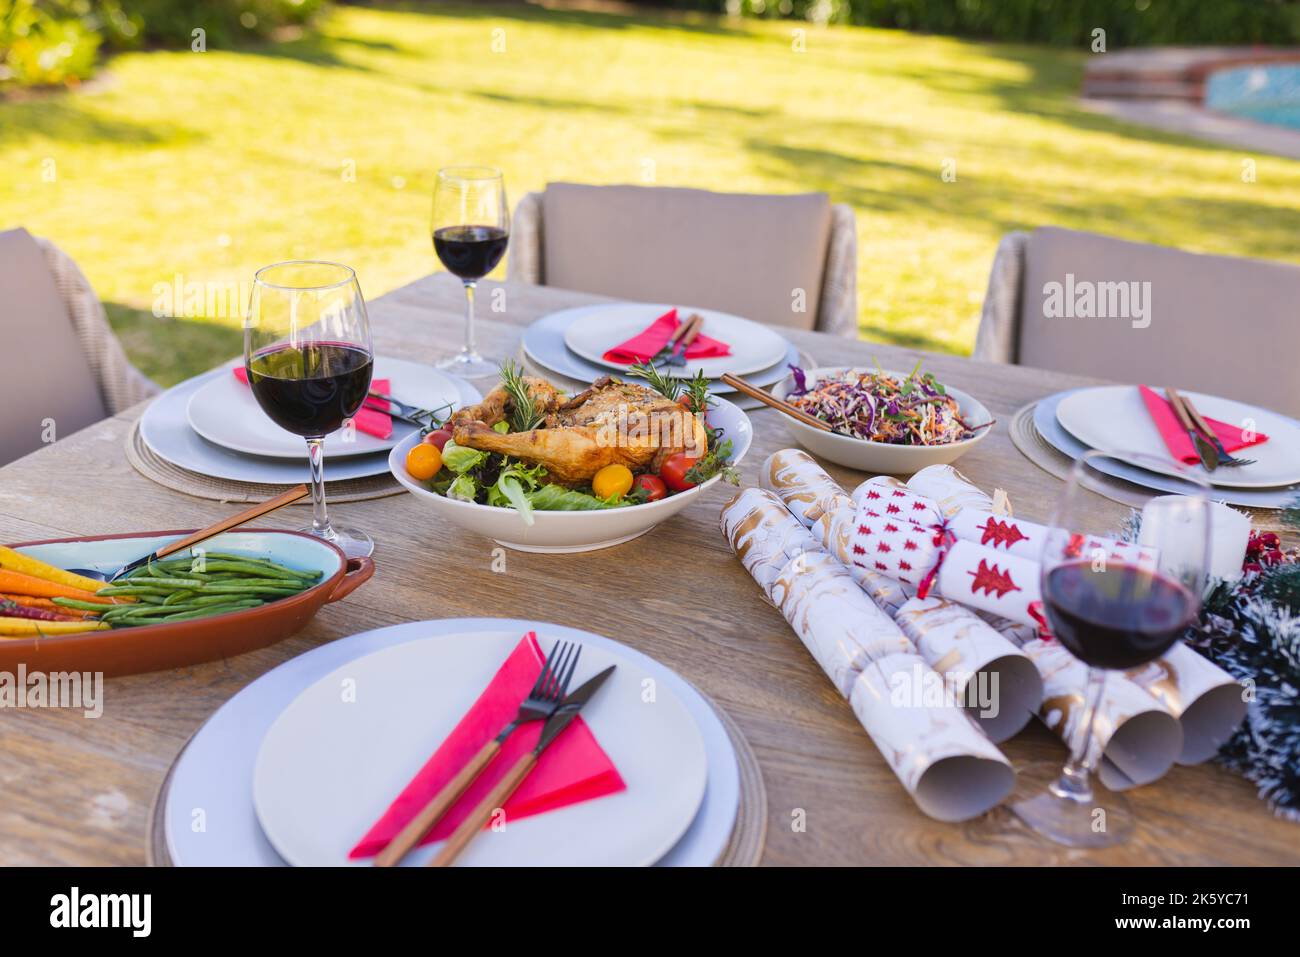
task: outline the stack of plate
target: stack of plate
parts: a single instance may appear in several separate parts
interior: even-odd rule
[[[163,845],[153,855],[183,866],[369,865],[347,860],[347,854],[419,770],[476,699],[526,632],[535,631],[543,650],[563,638],[583,645],[574,686],[612,664],[618,668],[581,714],[628,786],[624,791],[513,821],[472,841],[457,863],[472,865],[713,865],[724,854],[737,821],[742,786],[736,750],[716,711],[689,683],[660,663],[612,639],[560,626],[502,619],[461,619],[407,623],[367,632],[326,644],[269,672],[232,698],[193,736],[172,769],[155,810]],[[406,864],[424,864],[440,845],[434,844],[409,854]],[[341,682],[357,689],[356,698],[340,705]],[[656,689],[653,705],[645,704],[643,688]]]
[[[1119,460],[1100,460],[1097,468],[1118,479],[1146,489],[1169,493],[1187,493],[1195,487],[1177,476],[1177,469],[1135,385],[1079,389],[1058,393],[1037,402],[1033,412],[1033,427],[1046,443],[1072,459],[1093,448],[1117,454]],[[1259,508],[1281,508],[1293,503],[1300,490],[1300,422],[1267,409],[1206,394],[1186,391],[1182,392],[1203,416],[1268,435],[1269,440],[1234,453],[1239,457],[1255,460],[1254,464],[1236,468],[1221,467],[1202,476],[1215,488],[1214,499],[1230,504]],[[1144,468],[1123,459],[1126,452],[1169,459],[1169,469]]]
[[[243,362],[238,359],[167,390],[150,404],[139,421],[140,438],[159,458],[202,476],[236,482],[276,485],[289,485],[311,481],[304,438],[279,428],[262,412],[249,388],[235,377],[231,370]],[[419,363],[376,356],[374,378],[390,380],[391,395],[406,403],[433,410],[450,403],[457,407],[479,401],[480,393],[466,382]],[[384,440],[353,430],[342,430],[326,438],[327,478],[334,482],[388,474],[388,452],[417,428],[394,420],[392,436]]]
[[[529,326],[523,335],[522,352],[532,371],[569,388],[586,385],[604,375],[626,373],[627,365],[605,360],[604,353],[639,334],[674,305],[627,302],[571,308],[546,315]],[[685,366],[662,368],[680,377],[690,377],[701,371],[712,380],[711,391],[746,409],[761,405],[755,400],[736,395],[734,389],[718,380],[728,372],[761,388],[769,388],[788,375],[790,365],[811,365],[811,360],[802,360],[797,348],[774,328],[722,312],[701,308],[677,306],[680,319],[696,312],[704,318],[703,333],[728,344],[732,354],[720,358],[689,360]]]

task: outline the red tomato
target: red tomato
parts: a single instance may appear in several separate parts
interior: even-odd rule
[[[664,481],[656,475],[644,474],[637,477],[634,484],[634,489],[644,489],[646,493],[645,500],[649,502],[657,501],[666,497],[667,489]]]
[[[676,492],[684,491],[694,487],[696,483],[689,481],[686,477],[687,473],[696,465],[699,459],[690,456],[683,452],[678,452],[668,458],[663,464],[660,469],[659,475],[668,488]]]
[[[446,429],[438,429],[425,435],[423,442],[433,445],[442,451],[446,443],[452,439],[452,433]]]

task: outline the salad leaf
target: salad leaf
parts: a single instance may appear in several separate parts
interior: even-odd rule
[[[717,475],[721,475],[723,480],[733,485],[739,485],[739,471],[729,464],[733,451],[733,445],[730,439],[718,440],[712,436],[710,451],[695,464],[686,474],[686,479],[695,484],[701,484]]]
[[[472,476],[463,473],[457,477],[448,488],[445,494],[450,498],[468,502],[474,502],[478,494],[478,487]]]
[[[456,474],[461,475],[486,463],[490,453],[457,445],[454,441],[448,441],[444,447],[442,454],[443,466]]]
[[[800,367],[790,363],[788,366],[794,379],[794,388],[790,394],[793,395],[802,395],[808,391],[806,371]]]
[[[563,511],[596,510],[622,507],[633,503],[623,498],[600,499],[594,495],[556,485],[544,485],[527,494],[532,507],[544,511]]]
[[[492,430],[500,434],[508,434],[510,430],[509,424],[503,420],[492,426]]]
[[[536,489],[545,473],[545,468],[541,466],[530,467],[520,462],[506,464],[501,470],[496,482],[488,491],[486,504],[501,507],[512,507],[519,511],[527,526],[534,523],[532,504],[527,495]]]

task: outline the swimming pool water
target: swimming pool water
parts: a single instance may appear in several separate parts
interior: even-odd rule
[[[1207,81],[1205,102],[1207,107],[1256,121],[1300,129],[1300,63],[1248,66],[1223,70],[1211,74]]]

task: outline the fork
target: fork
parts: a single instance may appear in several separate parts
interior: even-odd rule
[[[403,421],[422,426],[430,425],[440,412],[452,410],[452,403],[447,403],[434,410],[419,408],[377,391],[372,390],[368,392],[368,397],[390,404],[388,414]],[[428,422],[422,421],[427,418]]]
[[[548,718],[564,698],[581,652],[581,646],[570,642],[557,642],[552,648],[531,691],[521,703],[515,718],[493,739],[484,744],[477,754],[443,787],[374,859],[374,867],[388,867],[396,865],[433,827],[487,766],[516,728],[523,724]]]
[[[1196,426],[1215,447],[1218,454],[1218,465],[1225,467],[1241,467],[1255,464],[1255,460],[1234,457],[1227,452],[1217,434],[1194,406],[1190,400],[1185,396],[1173,389],[1166,387],[1166,393],[1180,402]]]

